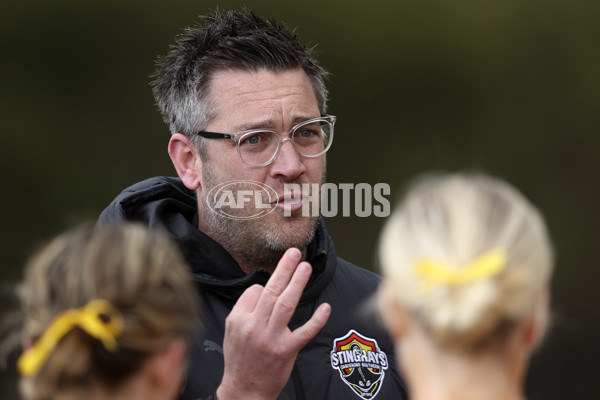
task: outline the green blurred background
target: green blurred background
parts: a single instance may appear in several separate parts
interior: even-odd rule
[[[166,52],[175,35],[205,12],[245,5],[296,28],[302,41],[317,45],[318,59],[332,74],[328,84],[331,94],[329,112],[338,116],[334,145],[327,158],[330,183],[386,182],[392,186],[391,201],[395,201],[410,178],[430,170],[473,170],[487,172],[510,181],[538,206],[547,218],[558,260],[553,286],[554,326],[541,352],[535,357],[527,382],[528,399],[593,399],[592,378],[598,371],[600,325],[598,321],[600,246],[599,178],[600,165],[600,3],[596,0],[447,1],[439,0],[304,1],[300,2],[264,1],[12,1],[4,1],[0,18],[2,60],[0,64],[2,135],[0,156],[3,190],[0,200],[2,269],[3,310],[10,305],[6,294],[22,276],[22,267],[30,253],[58,232],[84,221],[91,221],[124,187],[153,175],[175,175],[166,151],[169,133],[153,103],[149,82],[156,56]],[[341,256],[362,266],[374,269],[373,256],[382,218],[328,218],[327,223]],[[14,370],[2,373],[0,398],[14,398]]]

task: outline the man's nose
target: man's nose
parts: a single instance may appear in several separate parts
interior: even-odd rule
[[[306,166],[304,165],[302,156],[297,151],[293,143],[290,138],[285,138],[280,145],[279,151],[270,168],[270,174],[274,176],[282,176],[289,179],[293,179],[299,176],[306,171]]]

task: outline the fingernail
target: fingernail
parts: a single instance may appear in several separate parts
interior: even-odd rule
[[[296,248],[292,248],[289,250],[289,254],[290,256],[293,260],[298,261],[301,259],[301,251]]]
[[[311,270],[311,269],[310,265],[306,263],[303,263],[298,266],[299,272],[301,272],[303,274],[310,274]]]

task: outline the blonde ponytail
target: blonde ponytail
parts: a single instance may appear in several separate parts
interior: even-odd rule
[[[384,275],[390,284],[395,300],[412,312],[440,343],[450,345],[477,346],[533,312],[542,292],[547,288],[553,264],[552,250],[543,219],[534,207],[519,193],[509,185],[496,179],[481,175],[451,175],[427,178],[414,186],[400,206],[388,220],[382,234],[379,250],[379,257]],[[494,266],[481,267],[484,271],[478,274],[468,270],[477,268],[476,263],[493,254],[497,256]],[[439,266],[431,272],[437,277],[424,276],[422,260],[429,260]],[[476,278],[470,279],[459,278],[470,274]]]
[[[44,335],[58,315],[64,315],[65,311],[80,309],[98,299],[108,302],[115,307],[122,319],[122,329],[114,333],[116,344],[113,349],[75,323],[58,341],[40,367],[32,376],[23,378],[21,387],[25,398],[29,400],[82,398],[95,385],[116,389],[138,370],[147,358],[165,348],[173,340],[179,338],[189,340],[197,328],[197,297],[185,264],[177,249],[163,233],[148,230],[140,226],[127,224],[120,226],[108,226],[97,229],[81,228],[58,237],[34,258],[26,270],[24,304],[26,320],[23,334],[34,342]]]

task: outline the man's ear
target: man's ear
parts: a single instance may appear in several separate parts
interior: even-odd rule
[[[387,281],[383,280],[378,289],[378,293],[377,293],[380,312],[385,326],[393,341],[399,341],[406,335],[406,319],[407,317],[405,309],[395,301],[392,291],[393,291],[392,287]]]
[[[191,190],[196,190],[201,186],[202,180],[202,162],[197,152],[193,143],[184,134],[176,133],[170,137],[168,148],[168,152],[179,177],[187,188]]]

